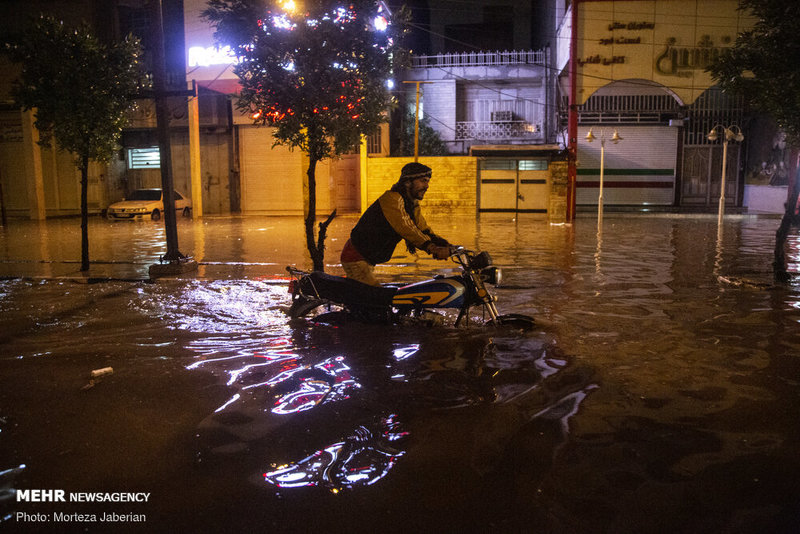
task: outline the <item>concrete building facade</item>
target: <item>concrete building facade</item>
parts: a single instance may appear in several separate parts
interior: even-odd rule
[[[570,204],[574,207],[598,205],[600,185],[600,155],[604,146],[604,204],[635,207],[668,206],[686,208],[714,208],[722,192],[722,152],[727,152],[724,200],[728,206],[744,208],[753,203],[767,211],[782,211],[782,206],[764,206],[763,195],[780,198],[781,191],[754,192],[746,179],[761,162],[752,156],[774,136],[764,137],[758,126],[759,122],[737,97],[720,92],[706,69],[725,47],[732,46],[738,34],[753,24],[747,13],[738,9],[737,0],[576,0],[558,3],[554,64],[559,73],[560,103],[573,163],[570,167]],[[723,126],[743,132],[744,143],[731,142],[725,151],[720,140],[708,140],[708,134],[715,126],[721,135]],[[610,139],[615,131],[624,140],[616,143],[587,142],[586,137],[590,130],[597,139]]]

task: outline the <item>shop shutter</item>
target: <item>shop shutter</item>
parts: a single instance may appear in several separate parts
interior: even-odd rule
[[[302,167],[303,159],[299,151],[290,152],[286,147],[280,146],[273,147],[272,129],[264,127],[246,126],[239,126],[239,140],[242,198],[242,212],[253,214],[265,213],[274,214],[303,214],[302,178],[305,171]]]
[[[588,126],[579,126],[576,204],[581,205],[597,205],[599,191],[601,148],[601,134],[606,135],[603,189],[604,205],[672,205],[675,197],[675,173],[678,145],[678,128],[665,126],[621,126],[605,125],[591,127],[596,140],[590,144],[585,138],[589,130]],[[617,145],[610,141],[615,128],[623,139]]]

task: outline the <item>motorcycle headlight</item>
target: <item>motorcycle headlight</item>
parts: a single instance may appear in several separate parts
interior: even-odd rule
[[[493,285],[498,286],[501,284],[502,278],[502,272],[500,268],[495,266],[484,268],[481,272],[481,278],[486,282]]]

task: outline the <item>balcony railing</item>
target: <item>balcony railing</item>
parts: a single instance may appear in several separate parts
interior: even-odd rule
[[[523,121],[490,122],[488,121],[470,121],[466,122],[456,122],[456,131],[455,138],[457,141],[468,140],[481,140],[485,141],[496,140],[504,140],[521,139],[538,137],[541,131],[541,125],[533,124]]]
[[[511,51],[452,53],[427,56],[412,56],[412,68],[457,67],[492,66],[517,65],[523,64],[543,66],[546,64],[546,55],[543,50],[537,51]]]

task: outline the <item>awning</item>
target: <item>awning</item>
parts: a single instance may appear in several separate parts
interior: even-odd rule
[[[537,157],[552,156],[565,151],[558,144],[543,144],[541,145],[472,145],[470,148],[470,155],[478,157]]]
[[[205,80],[196,80],[198,86],[223,94],[230,95],[236,95],[242,90],[238,78],[217,78],[219,79]]]

